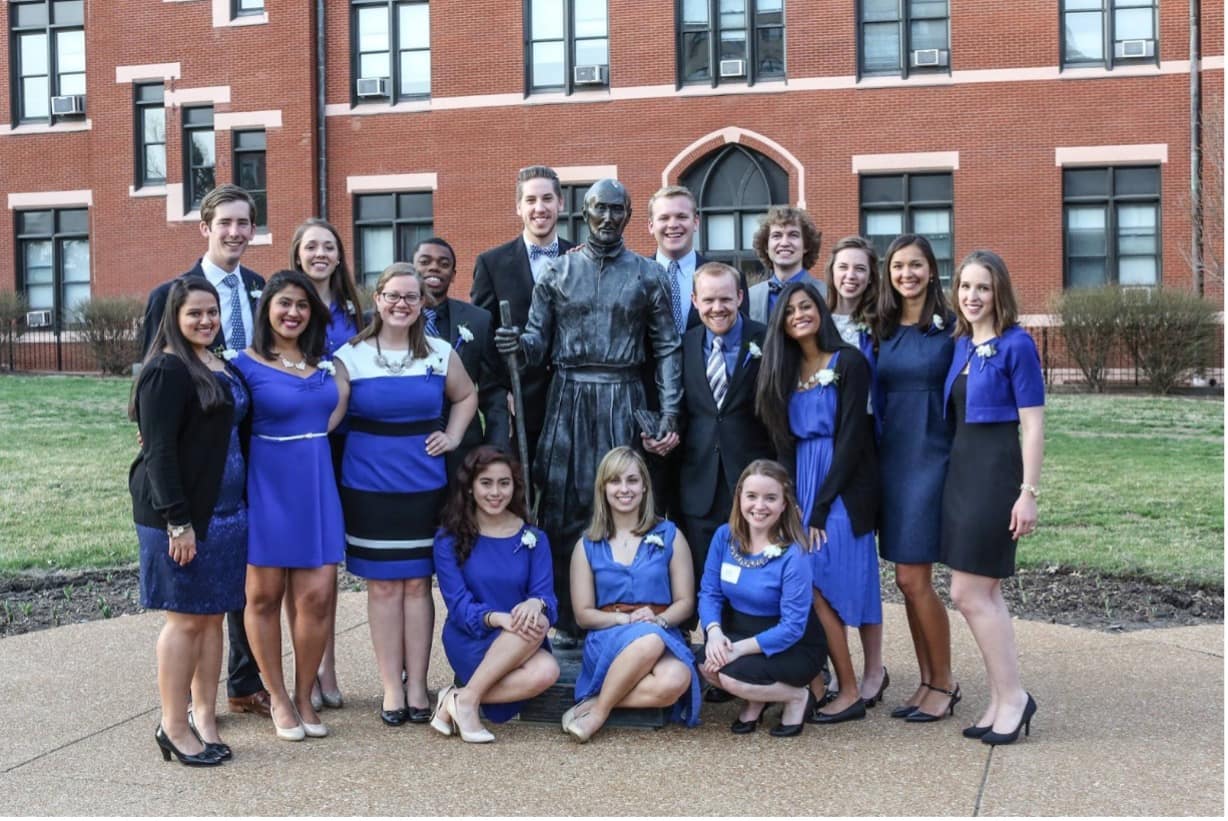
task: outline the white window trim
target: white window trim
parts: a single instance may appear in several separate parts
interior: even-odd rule
[[[149,64],[122,66],[117,66],[115,83],[119,84],[175,80],[181,78],[181,65],[178,61],[171,63]]]
[[[352,175],[346,177],[346,189],[348,194],[389,193],[407,193],[438,190],[437,174],[433,172],[418,173],[375,175]]]
[[[1055,147],[1055,165],[1060,167],[1142,165],[1164,164],[1168,163],[1168,144],[1149,144]]]
[[[942,172],[951,172],[959,170],[959,151],[927,152],[868,154],[853,155],[851,161],[851,170],[854,175],[869,174],[903,173],[935,171]]]
[[[274,110],[215,113],[214,118],[214,131],[227,131],[237,129],[273,129],[282,127],[282,113],[280,109]]]
[[[7,203],[10,210],[22,209],[27,210],[36,210],[50,208],[69,208],[92,207],[92,189],[83,189],[81,190],[30,192],[14,192],[8,194]]]

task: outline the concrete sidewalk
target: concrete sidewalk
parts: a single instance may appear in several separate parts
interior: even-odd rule
[[[59,628],[0,640],[0,814],[43,815],[966,815],[1224,815],[1224,632],[1222,624],[1117,635],[1029,622],[1016,622],[1026,683],[1040,705],[1029,739],[997,750],[962,738],[960,730],[975,720],[987,697],[979,657],[962,617],[951,614],[955,665],[965,695],[953,720],[909,726],[886,715],[917,683],[902,607],[885,605],[886,656],[893,680],[884,704],[863,721],[823,728],[809,725],[798,739],[730,735],[735,705],[705,705],[701,727],[603,731],[587,746],[577,745],[555,727],[515,722],[491,727],[499,741],[480,747],[440,736],[422,724],[387,729],[377,717],[380,691],[366,623],[365,594],[347,593],[339,602],[337,652],[345,709],[323,713],[333,735],[292,745],[275,739],[268,719],[222,714],[222,736],[236,750],[233,762],[205,771],[163,762],[152,738],[158,718],[153,645],[163,617],[154,613]],[[432,690],[450,681],[451,673],[437,639],[429,679]]]

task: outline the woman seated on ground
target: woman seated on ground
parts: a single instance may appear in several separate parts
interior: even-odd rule
[[[765,708],[774,701],[783,703],[782,722],[770,732],[773,736],[788,737],[801,734],[810,695],[808,684],[818,675],[825,656],[823,631],[811,608],[811,567],[803,548],[806,541],[790,476],[782,466],[771,460],[755,460],[741,473],[729,524],[716,530],[709,550],[699,595],[699,614],[706,638],[700,671],[708,682],[746,701],[730,729],[735,735],[754,732]]]
[[[671,719],[693,726],[698,723],[699,682],[689,645],[678,628],[694,612],[694,583],[688,544],[673,522],[657,520],[647,466],[635,451],[624,445],[608,452],[597,467],[594,491],[593,518],[587,532],[576,545],[571,560],[571,597],[578,625],[586,630],[582,666],[575,687],[576,705],[563,715],[562,729],[584,743],[606,722],[614,707],[635,708],[673,707]]]
[[[465,743],[493,742],[494,736],[481,725],[479,707],[489,721],[501,723],[518,714],[524,702],[549,688],[559,678],[559,666],[553,657],[545,634],[557,618],[550,548],[544,533],[526,523],[525,494],[519,465],[505,452],[492,446],[481,446],[468,453],[458,470],[434,545],[434,563],[441,593],[448,611],[442,634],[443,647],[460,687],[447,686],[440,690],[431,726],[446,736],[457,729]]]
[[[157,643],[158,685],[161,698],[161,720],[154,736],[165,761],[173,754],[186,766],[214,766],[231,757],[231,749],[218,738],[215,710],[222,655],[222,620],[226,612],[243,608],[248,515],[244,499],[245,466],[237,430],[251,403],[243,383],[209,348],[220,327],[219,299],[215,288],[203,277],[176,280],[169,290],[166,310],[135,387],[129,414],[139,427],[142,448],[131,469],[129,483],[140,550],[140,601],[145,609],[165,609],[167,617]],[[194,708],[188,709],[189,688]]]

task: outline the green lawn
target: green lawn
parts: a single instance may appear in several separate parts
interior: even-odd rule
[[[1217,400],[1060,395],[1049,398],[1039,531],[1020,545],[1020,563],[1032,566],[1063,565],[1120,575],[1222,586],[1224,558],[1224,445],[1223,403]],[[108,566],[134,562],[136,550],[126,483],[127,470],[135,451],[135,428],[124,416],[130,382],[122,379],[2,376],[0,388],[0,571]]]

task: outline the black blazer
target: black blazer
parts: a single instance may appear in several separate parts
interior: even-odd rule
[[[762,350],[765,325],[743,318],[741,346],[736,368],[730,376],[728,390],[722,407],[718,411],[707,380],[703,344],[706,328],[701,325],[687,331],[683,338],[683,377],[684,393],[679,495],[683,515],[701,516],[708,512],[716,492],[717,482],[724,481],[731,497],[742,470],[754,459],[776,457],[766,429],[754,413],[755,390],[761,359],[750,355],[749,346],[753,341]]]
[[[469,377],[478,388],[479,408],[485,421],[484,434],[481,421],[476,414],[457,449],[448,454],[448,476],[454,476],[456,467],[470,449],[482,443],[492,444],[509,449],[509,420],[507,410],[507,390],[502,381],[505,369],[501,368],[494,345],[491,317],[485,309],[448,297],[446,314],[437,318],[437,327],[442,338],[452,344],[463,364]],[[472,342],[461,342],[459,329],[463,324],[472,335]],[[445,424],[450,405],[445,398],[444,416]]]
[[[171,282],[167,281],[157,286],[149,295],[143,318],[143,352],[147,353],[152,343],[162,319]],[[240,265],[239,271],[245,293],[249,296],[254,323],[256,315],[256,306],[259,300],[250,296],[253,290],[262,290],[266,281],[252,270]],[[219,326],[218,334],[213,343],[213,347],[226,348],[226,344],[224,331],[226,307],[221,305],[223,319]],[[206,278],[199,258],[193,268],[180,276]]]
[[[522,328],[527,324],[534,283],[528,253],[522,236],[518,235],[514,240],[484,252],[477,257],[471,291],[471,300],[474,305],[489,312],[494,330],[501,326],[499,303],[502,299],[509,301],[512,322]],[[526,433],[532,438],[540,431],[544,420],[546,401],[551,375],[548,364],[540,367],[527,367],[521,370],[520,379],[524,401]],[[575,245],[559,236],[559,254],[565,253]],[[501,372],[507,372],[500,361]]]
[[[225,404],[209,412],[202,411],[193,382],[184,361],[171,354],[163,353],[156,356],[141,369],[136,388],[137,421],[142,443],[141,450],[130,468],[129,483],[135,523],[159,528],[191,522],[198,540],[205,540],[212,512],[215,507],[225,466],[234,413],[233,400],[228,390],[225,395]]]

